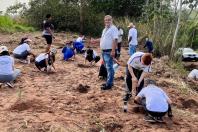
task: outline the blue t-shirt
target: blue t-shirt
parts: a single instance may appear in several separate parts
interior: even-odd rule
[[[169,98],[163,90],[154,85],[148,85],[147,87],[143,88],[137,96],[143,98],[147,99],[146,100],[146,106],[147,110],[154,112],[167,112],[168,108],[168,103],[167,101]]]
[[[146,46],[148,50],[148,51],[152,51],[153,49],[153,43],[150,41],[146,41],[145,47]]]

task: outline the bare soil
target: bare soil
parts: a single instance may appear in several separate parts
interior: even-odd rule
[[[75,61],[70,61],[66,62],[62,61],[61,53],[61,49],[63,46],[63,42],[66,38],[66,34],[56,34],[56,39],[54,43],[54,47],[58,48],[58,53],[56,59],[56,64],[57,72],[52,74],[46,74],[38,71],[33,63],[29,65],[20,63],[16,61],[16,68],[21,69],[22,73],[20,77],[16,81],[12,89],[2,85],[0,89],[0,131],[3,132],[86,132],[98,132],[102,131],[113,132],[132,132],[130,131],[163,132],[167,131],[196,132],[198,129],[198,95],[196,91],[190,88],[192,87],[198,87],[196,83],[190,85],[186,83],[186,78],[180,76],[179,71],[175,69],[170,69],[167,56],[159,59],[154,59],[151,78],[157,80],[158,85],[165,90],[173,101],[173,112],[174,116],[172,120],[167,117],[164,118],[165,122],[161,124],[157,123],[153,124],[143,121],[144,115],[141,109],[140,109],[133,103],[133,99],[129,102],[128,113],[124,113],[122,108],[123,104],[122,98],[124,94],[125,83],[124,85],[125,67],[120,67],[115,76],[115,83],[113,89],[108,91],[101,91],[100,86],[105,81],[98,79],[99,63],[94,66],[83,65],[84,61],[83,55],[77,55]],[[6,35],[0,34],[0,43],[8,46],[11,51],[16,47],[24,33],[15,33],[17,34]],[[45,42],[38,32],[26,34],[33,40],[31,47],[36,54],[43,52],[45,47]],[[128,58],[127,51],[123,48],[121,59],[125,63]],[[99,47],[94,46],[96,51],[100,52]],[[71,34],[67,34],[67,38],[72,35]]]

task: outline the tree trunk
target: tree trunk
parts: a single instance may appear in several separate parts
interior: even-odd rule
[[[84,5],[84,0],[80,0],[80,33],[83,34],[83,33],[84,28],[83,30],[84,21],[83,11]]]
[[[176,45],[177,34],[178,34],[180,22],[181,17],[182,5],[182,0],[179,0],[179,6],[178,19],[176,28],[173,39],[172,43],[171,54],[171,59],[173,59],[174,55],[174,53]]]

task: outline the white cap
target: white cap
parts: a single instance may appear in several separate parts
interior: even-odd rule
[[[5,46],[0,46],[0,53],[5,52],[3,51],[8,51],[8,48]]]

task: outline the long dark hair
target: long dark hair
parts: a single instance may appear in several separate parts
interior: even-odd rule
[[[27,39],[29,38],[26,37],[22,38],[19,44],[19,45],[23,44],[26,39]]]
[[[0,53],[0,56],[10,56],[10,53],[7,51],[2,51],[4,52]]]

